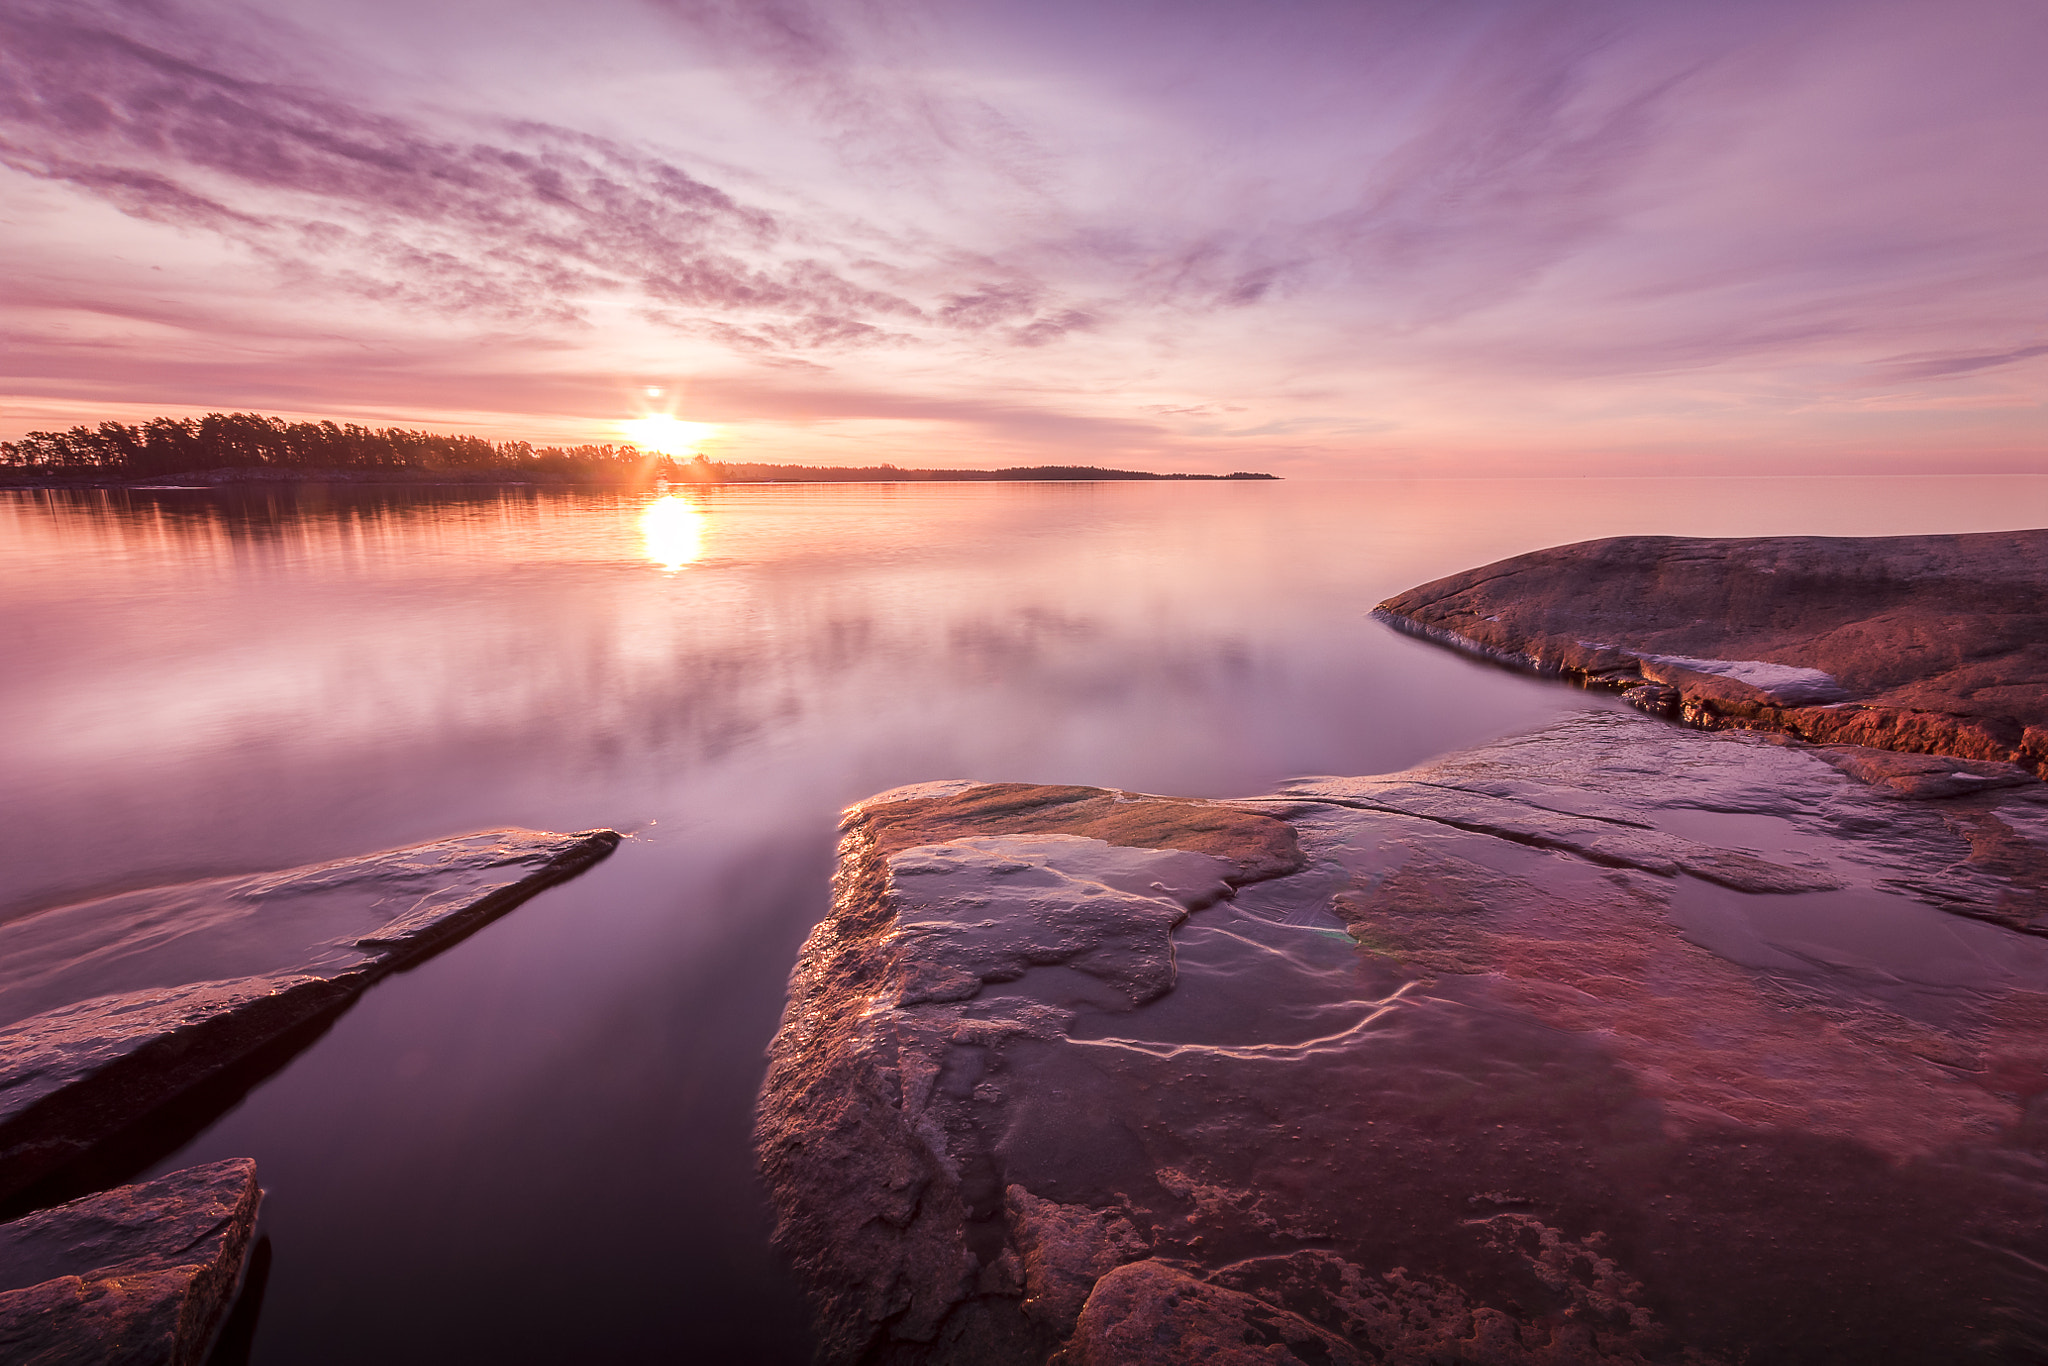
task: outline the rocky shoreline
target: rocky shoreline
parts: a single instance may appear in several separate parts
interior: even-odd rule
[[[1538,551],[1421,585],[1380,604],[1374,615],[1394,627],[1508,667],[1618,692],[1633,705],[1695,725],[1773,730],[1811,740],[2018,766],[2038,776],[2048,769],[2048,530],[1957,535],[1868,538],[1781,537],[1728,540],[1658,537],[1615,538]]]
[[[1604,708],[1394,775],[1310,778],[1232,801],[958,779],[885,792],[847,811],[830,911],[802,948],[760,1096],[754,1134],[782,1248],[815,1296],[822,1362],[866,1366],[1102,1366],[1403,1363],[2022,1363],[2048,1359],[2048,787],[2037,779],[2048,730],[2048,532],[1868,541],[1616,539],[1525,555],[1390,598],[1381,619],[1473,655],[1619,693],[1651,716]],[[249,1265],[262,1189],[246,1158],[135,1179],[313,1038],[372,983],[447,946],[618,847],[616,832],[491,831],[329,864],[109,896],[0,924],[0,1259],[0,1357],[42,1362],[203,1362]]]
[[[885,1366],[1148,1366],[1152,1363],[2020,1363],[2048,1359],[2048,793],[2036,778],[2048,716],[2047,532],[1873,542],[1618,540],[1537,553],[1411,591],[1382,606],[1382,619],[1467,652],[1620,692],[1654,717],[1602,710],[1395,775],[1300,780],[1264,797],[1208,802],[1098,789],[957,781],[886,792],[847,811],[832,909],[801,951],[758,1108],[756,1139],[784,1250],[815,1294],[825,1362]]]
[[[959,783],[889,792],[849,811],[832,913],[803,949],[762,1095],[757,1138],[785,1249],[817,1294],[829,1363],[1393,1362],[2022,1361],[2048,1341],[2048,943],[2014,929],[2039,927],[2045,880],[2015,877],[1968,832],[1978,821],[2048,845],[2048,792],[2035,782],[1949,799],[1903,796],[1797,745],[1600,712],[1399,775],[1302,781],[1266,798],[1201,803],[1090,789]]]
[[[282,1066],[376,981],[445,949],[544,889],[601,861],[621,842],[612,830],[566,835],[500,829],[296,870],[131,892],[40,912],[0,926],[0,1206],[17,1216],[0,1226],[0,1356],[9,1361],[195,1366],[204,1359],[234,1300],[248,1259],[260,1192],[254,1162],[245,1159],[186,1169],[140,1185],[120,1184]],[[171,1116],[181,1104],[200,1113]]]

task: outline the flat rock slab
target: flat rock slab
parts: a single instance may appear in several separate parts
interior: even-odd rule
[[[150,1182],[89,1196],[0,1225],[0,1361],[48,1366],[195,1366],[204,1361],[237,1291],[248,1256],[260,1197],[253,1161],[238,1159],[185,1169]]]
[[[0,1199],[11,1196],[167,1103],[225,1071],[274,1040],[344,1006],[375,981],[456,941],[548,886],[607,856],[621,838],[608,830],[569,835],[500,829],[308,868],[131,893],[53,909],[0,926]]]
[[[760,1102],[757,1136],[784,1247],[817,1295],[827,1361],[896,1363],[1463,1362],[2022,1362],[2048,1358],[2048,943],[2039,935],[2048,809],[2037,781],[1920,802],[1842,770],[1838,755],[1754,733],[1693,731],[1627,712],[1599,712],[1398,775],[1306,780],[1256,800],[1193,803],[1096,789],[949,782],[885,794],[848,812],[833,909],[802,951]]]
[[[1401,628],[1509,665],[1621,691],[1639,706],[1705,725],[1753,726],[1831,742],[2023,767],[2038,775],[2048,763],[2048,530],[1875,538],[1777,537],[1727,540],[1662,537],[1615,538],[1541,550],[1425,584],[1382,603],[1376,614]],[[1962,778],[1997,779],[1992,769],[1964,771]]]

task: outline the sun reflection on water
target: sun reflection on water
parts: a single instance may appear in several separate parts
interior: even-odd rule
[[[697,560],[702,553],[704,514],[688,500],[678,495],[667,495],[654,500],[642,511],[639,522],[648,559],[672,572]]]

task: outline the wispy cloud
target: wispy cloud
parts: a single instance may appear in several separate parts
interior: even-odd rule
[[[1878,382],[1890,383],[1937,379],[1966,375],[2005,367],[2048,354],[2048,343],[1989,353],[1952,355],[1913,355],[1890,357],[1875,364]]]
[[[668,161],[614,140],[540,123],[498,125],[461,139],[244,72],[230,72],[173,54],[118,29],[120,12],[68,4],[60,8],[21,7],[0,18],[0,160],[15,170],[100,195],[130,215],[222,233],[301,281],[317,280],[374,299],[433,309],[576,322],[590,297],[627,289],[662,304],[717,313],[749,336],[782,345],[858,344],[887,336],[870,318],[921,319],[920,306],[828,262],[789,249],[779,221]]]
[[[0,173],[21,190],[0,228],[15,276],[0,313],[17,392],[109,395],[150,375],[235,403],[385,384],[423,406],[553,421],[613,404],[635,374],[684,381],[762,439],[805,445],[824,423],[883,424],[895,441],[973,431],[1005,452],[1157,451],[1235,468],[1274,437],[1334,470],[1390,450],[1621,450],[1647,443],[1844,448],[1870,434],[1840,417],[1882,386],[1888,410],[1977,415],[1926,420],[1911,440],[2019,447],[2039,421],[2040,323],[2048,286],[2048,185],[2033,173],[2048,137],[2039,67],[2048,48],[2033,0],[1965,0],[1940,15],[1907,0],[1736,0],[1706,8],[1598,0],[1258,4],[988,0],[590,0],[573,18],[540,0],[506,0],[483,15],[393,1],[250,0],[245,10],[178,0],[17,0],[0,11]],[[438,46],[460,57],[430,81],[392,54]]]

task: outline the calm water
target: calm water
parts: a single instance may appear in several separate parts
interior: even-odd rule
[[[1371,624],[1372,604],[1420,581],[1539,546],[1623,532],[1880,534],[2048,526],[2048,477],[1960,479],[1457,481],[1321,484],[758,487],[689,494],[380,491],[0,493],[0,918],[109,890],[339,857],[489,826],[616,827],[636,836],[608,862],[369,995],[311,1048],[155,1170],[240,1154],[259,1160],[271,1254],[251,1356],[261,1363],[807,1359],[801,1301],[770,1257],[747,1147],[750,1107],[794,950],[824,908],[837,810],[871,791],[938,777],[1098,783],[1158,792],[1247,795],[1291,774],[1383,772],[1594,704],[1588,696],[1467,663]]]

